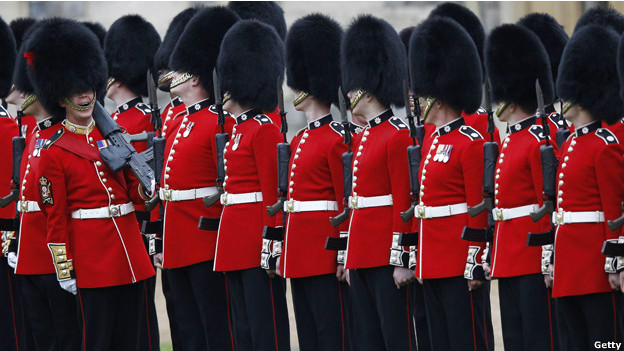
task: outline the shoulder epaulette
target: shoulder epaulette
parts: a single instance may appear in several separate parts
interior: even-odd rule
[[[483,114],[487,114],[487,112],[483,107],[479,107],[477,111],[477,113],[482,115]]]
[[[568,126],[560,113],[551,113],[548,118],[552,121],[551,122],[558,126],[559,128],[563,128]]]
[[[480,139],[483,139],[482,135],[476,130],[473,128],[465,125],[459,128],[460,132],[472,140],[472,141]]]
[[[332,130],[341,136],[344,136],[345,132],[344,127],[341,123],[334,121],[329,124]]]
[[[604,140],[606,144],[610,144],[619,143],[618,139],[617,138],[609,129],[604,128],[600,128],[596,130],[595,134],[599,137]]]
[[[397,117],[391,117],[389,121],[397,130],[408,129],[407,125],[399,118]]]
[[[65,128],[59,128],[51,137],[43,142],[42,149],[47,149],[51,146],[63,136],[65,131]]]
[[[255,119],[260,125],[267,124],[272,124],[272,123],[271,119],[267,116],[263,114],[262,114],[254,117],[254,121]]]
[[[0,118],[6,117],[10,117],[9,113],[8,112],[3,106],[0,106]]]
[[[544,131],[542,126],[540,125],[534,125],[529,128],[529,132],[539,141],[544,140],[546,137],[544,133],[542,132]]]
[[[213,114],[218,114],[218,111],[216,105],[211,105],[209,108],[210,112],[215,113]],[[223,113],[225,117],[230,117],[235,118],[230,113],[224,110],[223,109]]]
[[[134,106],[145,115],[151,114],[151,108],[146,104],[142,102],[139,103]]]

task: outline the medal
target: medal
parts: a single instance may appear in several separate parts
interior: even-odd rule
[[[194,122],[190,121],[192,122],[189,122],[183,134],[184,139],[185,138],[189,135],[191,131],[194,126]]]
[[[241,134],[236,134],[235,139],[234,146],[233,144],[232,150],[234,151],[238,149],[239,144],[241,136]]]

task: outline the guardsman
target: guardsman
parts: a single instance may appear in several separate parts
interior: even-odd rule
[[[408,268],[410,248],[398,245],[399,233],[410,232],[411,222],[402,222],[400,212],[410,207],[407,159],[407,148],[411,143],[407,125],[394,115],[389,105],[403,106],[402,83],[407,77],[407,68],[405,50],[397,33],[387,21],[368,15],[363,15],[354,20],[346,32],[341,45],[342,73],[343,88],[348,92],[352,114],[366,117],[367,125],[354,147],[352,194],[349,201],[351,214],[345,267],[348,271],[351,302],[354,324],[353,335],[357,349],[368,350],[389,350],[393,349],[412,350],[417,349],[411,309],[414,272]]]
[[[16,50],[20,48],[23,41],[23,38],[28,30],[38,21],[32,18],[31,18],[18,18],[11,21],[9,25],[15,39]],[[22,135],[29,135],[33,131],[36,126],[37,122],[33,116],[27,115],[23,115],[21,125]],[[9,66],[8,65],[9,69],[13,69],[13,66]],[[16,105],[17,107],[21,106],[21,102],[20,105]]]
[[[485,38],[485,31],[479,19],[474,13],[464,6],[451,2],[443,2],[431,11],[429,17],[438,16],[447,17],[455,21],[459,24],[468,32],[476,47],[480,59],[483,76],[485,76],[485,72],[483,54],[483,50]],[[488,119],[484,109],[480,108],[473,113],[468,113],[461,111],[466,125],[475,129],[482,135],[487,135]],[[499,130],[495,126],[493,136],[496,143],[500,146],[501,143]],[[426,130],[425,139],[431,135],[435,130],[432,125],[425,124]],[[493,342],[493,332],[488,335],[491,342]],[[491,325],[487,327],[491,330]]]
[[[492,101],[503,106],[497,110],[499,120],[508,124],[509,135],[504,141],[496,164],[495,179],[494,213],[495,227],[490,275],[498,280],[504,348],[516,350],[552,350],[554,340],[550,304],[550,294],[544,283],[541,266],[542,246],[527,246],[527,234],[547,232],[551,229],[550,213],[535,223],[529,215],[543,205],[543,185],[540,147],[546,144],[546,137],[550,144],[555,144],[555,134],[546,135],[543,127],[537,123],[536,79],[540,83],[546,103],[551,104],[555,100],[553,80],[547,52],[536,34],[521,25],[507,24],[494,29],[487,38],[485,57],[487,75],[491,83]],[[557,128],[557,124],[548,123],[551,128]]]
[[[558,313],[567,322],[568,349],[585,350],[595,348],[595,342],[620,340],[619,330],[616,326],[616,301],[613,289],[620,288],[615,260],[605,259],[601,252],[602,243],[607,239],[617,239],[621,231],[612,232],[606,222],[621,216],[623,150],[614,134],[601,126],[601,122],[612,124],[617,122],[623,114],[622,103],[618,95],[620,87],[617,77],[616,63],[618,34],[605,26],[589,24],[575,30],[562,55],[556,88],[564,103],[562,111],[564,118],[575,125],[575,132],[561,147],[559,167],[557,173],[557,207],[552,220],[557,225],[555,236],[553,296],[558,298]]]
[[[21,157],[20,186],[21,184],[18,206],[20,217],[18,243],[15,252],[9,251],[9,261],[18,276],[24,312],[32,329],[33,343],[32,348],[38,350],[79,350],[81,346],[81,327],[77,310],[77,303],[74,296],[60,287],[56,278],[55,267],[49,258],[49,251],[46,238],[46,218],[40,210],[37,200],[39,194],[36,176],[38,172],[38,157],[33,157],[40,148],[36,141],[50,137],[63,126],[59,123],[64,117],[52,116],[46,112],[34,93],[34,89],[27,75],[27,64],[23,48],[18,52],[13,78],[14,88],[26,97],[25,102],[19,108],[23,113],[34,116],[38,123],[34,131],[26,136],[26,147]],[[36,25],[28,34],[36,29]]]
[[[481,254],[485,247],[484,243],[466,241],[461,239],[464,227],[487,228],[487,218],[484,213],[476,217],[468,216],[467,209],[481,202],[483,173],[483,136],[474,128],[466,125],[461,111],[471,114],[478,109],[482,95],[481,84],[483,80],[480,60],[476,45],[462,26],[450,18],[433,16],[415,28],[411,38],[409,60],[412,92],[421,99],[421,109],[425,123],[435,125],[436,129],[423,144],[420,168],[420,201],[414,214],[419,220],[418,230],[419,234],[418,260],[416,270],[417,278],[422,279],[432,350],[462,349],[488,350],[494,347],[489,340],[489,291],[481,264]],[[429,62],[442,62],[433,68]],[[448,72],[461,72],[461,74],[448,74]]]
[[[301,350],[342,350],[349,349],[346,308],[342,290],[348,287],[339,281],[344,279],[344,265],[338,267],[336,252],[324,249],[327,236],[339,237],[340,231],[346,232],[348,228],[345,221],[340,229],[332,227],[329,219],[342,211],[343,187],[342,154],[348,150],[343,141],[345,131],[341,124],[333,121],[330,109],[332,103],[337,104],[340,81],[340,42],[343,31],[338,23],[324,15],[314,14],[299,19],[291,26],[285,42],[286,52],[287,83],[297,94],[293,103],[296,110],[306,113],[307,127],[299,131],[291,142],[291,158],[288,172],[290,184],[284,208],[288,215],[287,228],[285,232],[284,248],[279,264],[281,275],[285,278],[290,278],[299,343]]]
[[[155,131],[151,119],[151,108],[142,101],[142,96],[148,95],[146,77],[148,70],[153,71],[153,57],[161,42],[160,37],[153,25],[139,15],[126,15],[116,20],[110,27],[104,39],[104,53],[107,61],[109,78],[106,88],[106,96],[115,102],[117,108],[112,115],[113,119],[130,134]],[[147,288],[145,292],[146,303],[145,317],[141,327],[140,348],[146,350],[158,350],[160,346],[160,341],[157,316],[154,300],[156,283],[156,276],[146,280]],[[134,212],[139,225],[150,218],[150,213],[146,211],[144,204],[136,204]],[[138,152],[146,151],[147,147],[146,142],[136,142],[132,144]],[[149,253],[148,237],[143,236],[145,246]]]
[[[282,277],[271,275],[260,267],[264,227],[274,227],[282,224],[281,216],[269,217],[267,207],[276,203],[277,173],[276,146],[282,138],[278,129],[262,111],[274,110],[277,105],[277,86],[282,84],[284,68],[283,43],[274,28],[255,20],[242,20],[233,26],[224,37],[217,63],[217,68],[223,91],[229,92],[230,98],[223,107],[236,118],[236,124],[224,152],[225,178],[223,185],[225,192],[221,197],[224,207],[219,228],[215,258],[215,271],[226,271],[236,349],[290,350],[289,324],[285,293],[286,283]]]
[[[563,27],[550,15],[543,13],[531,13],[520,19],[516,24],[526,27],[537,35],[547,52],[550,64],[553,81],[556,81],[561,56],[564,48],[569,38]],[[558,140],[566,140],[562,138],[573,131],[573,127],[569,126],[561,114],[556,111],[554,104],[558,99],[555,91],[555,100],[545,106],[545,111],[549,114],[548,119],[549,124],[550,140],[555,141],[558,145]],[[541,117],[537,121],[538,126],[542,124]],[[563,135],[561,130],[568,130]]]
[[[179,96],[174,96],[170,91],[171,76],[174,74],[169,68],[169,61],[174,48],[187,23],[198,10],[195,8],[189,8],[184,10],[175,16],[169,26],[161,44],[154,55],[154,69],[158,75],[157,85],[160,90],[169,94],[170,98],[170,102],[162,109],[161,113],[162,127],[161,132],[162,137],[175,136],[175,130],[176,126],[172,126],[172,122],[180,122],[186,113],[186,109],[184,104]],[[162,289],[166,302],[167,313],[169,317],[169,322],[172,344],[173,349],[181,349],[182,345],[181,337],[179,334],[175,316],[175,304],[169,283],[168,270],[161,270],[161,277]],[[152,220],[158,219],[152,211]],[[157,217],[162,220],[164,216],[164,212]],[[167,130],[172,130],[173,133],[167,134]],[[162,240],[162,234],[159,234],[160,239]]]
[[[188,8],[176,15],[171,22],[160,46],[154,56],[154,68],[158,74],[158,88],[164,92],[169,93],[170,97],[170,102],[162,109],[161,116],[163,121],[162,134],[164,138],[171,134],[166,131],[174,129],[176,128],[170,124],[179,117],[184,115],[186,108],[181,98],[172,94],[170,90],[170,86],[173,73],[170,69],[169,64],[170,58],[175,46],[187,23],[197,11],[197,8]]]
[[[217,148],[215,144],[215,135],[221,132],[217,111],[214,105],[213,76],[222,39],[229,28],[239,20],[238,16],[223,6],[200,9],[188,22],[171,55],[170,67],[174,72],[170,87],[172,93],[182,98],[186,106],[186,114],[168,139],[165,148],[165,163],[161,182],[160,199],[165,202],[163,240],[163,252],[154,256],[155,265],[168,269],[167,273],[174,304],[175,318],[183,350],[230,350],[234,348],[231,332],[227,289],[224,275],[213,270],[217,229],[206,231],[197,228],[201,215],[218,218],[222,211],[222,206],[216,204],[206,208],[201,198],[217,195]],[[226,115],[223,130],[230,135],[234,119]]]
[[[0,97],[2,101],[0,108],[0,197],[8,196],[18,184],[12,184],[12,138],[18,136],[18,125],[6,109],[8,103],[21,103],[20,95],[12,86],[12,77],[16,53],[15,40],[8,25],[0,18],[0,73]],[[24,337],[24,327],[19,299],[18,288],[11,268],[3,254],[0,259],[0,311],[0,348],[10,350],[26,347]],[[3,245],[8,246],[14,240],[15,226],[14,218],[16,213],[15,201],[0,209],[0,233],[2,237]]]
[[[238,15],[242,19],[257,20],[273,27],[277,32],[282,41],[286,40],[287,27],[283,9],[279,6],[278,2],[272,1],[229,1],[227,6]],[[280,130],[281,127],[281,119],[277,107],[276,107],[263,111]]]
[[[55,266],[57,279],[62,288],[78,296],[83,326],[82,348],[88,350],[137,349],[140,320],[145,308],[145,280],[155,274],[147,254],[133,211],[133,203],[143,203],[135,177],[129,177],[129,170],[113,172],[103,162],[98,150],[107,147],[107,142],[95,124],[92,116],[96,102],[96,94],[103,94],[107,78],[105,57],[96,36],[78,21],[56,18],[42,21],[29,39],[24,49],[29,75],[37,97],[46,111],[55,116],[65,116],[60,129],[46,140],[41,139],[42,151],[37,153],[39,170],[35,178],[38,195],[37,203],[47,217],[47,245]]]

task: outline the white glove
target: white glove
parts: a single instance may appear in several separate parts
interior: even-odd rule
[[[77,279],[73,278],[68,280],[59,281],[61,288],[68,292],[73,294],[74,295],[78,294],[77,293],[77,289],[76,280]]]
[[[13,252],[9,252],[7,256],[7,260],[8,264],[11,268],[15,269],[17,264],[17,257],[15,253]]]

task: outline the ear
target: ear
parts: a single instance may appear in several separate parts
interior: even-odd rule
[[[194,87],[198,86],[200,84],[199,77],[197,76],[193,76],[191,79],[191,85]]]

